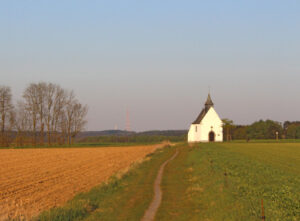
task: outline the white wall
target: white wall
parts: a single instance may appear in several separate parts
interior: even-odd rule
[[[191,124],[188,134],[188,142],[199,142],[200,140],[200,125],[198,124]],[[196,126],[197,128],[197,133],[196,130]]]
[[[213,107],[211,107],[205,116],[202,120],[200,124],[192,124],[189,131],[188,136],[188,142],[209,142],[209,134],[212,130],[215,134],[215,141],[218,142],[222,142],[223,140],[223,131],[222,122],[220,118]],[[197,133],[196,130],[196,126],[197,128]]]

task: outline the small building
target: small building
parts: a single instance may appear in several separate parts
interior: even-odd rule
[[[188,134],[188,141],[189,143],[196,142],[223,142],[223,125],[222,121],[215,110],[214,107],[210,94],[208,94],[207,100],[205,104],[205,106],[197,118],[191,125]]]

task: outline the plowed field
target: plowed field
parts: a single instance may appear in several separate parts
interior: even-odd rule
[[[8,149],[0,150],[0,220],[18,217],[29,218],[46,209],[61,205],[78,193],[89,190],[93,186],[97,185],[106,180],[115,173],[130,166],[134,162],[144,157],[163,145],[154,145],[150,146],[120,147],[98,148],[73,148],[57,149]]]

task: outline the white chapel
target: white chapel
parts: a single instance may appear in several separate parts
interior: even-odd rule
[[[193,142],[223,142],[223,125],[222,121],[215,110],[214,107],[210,94],[208,94],[207,100],[205,104],[205,106],[197,118],[191,125],[188,134],[188,142],[192,143]]]

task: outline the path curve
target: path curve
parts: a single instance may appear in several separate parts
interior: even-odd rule
[[[165,166],[178,155],[178,150],[176,150],[175,154],[161,165],[159,171],[155,180],[154,187],[154,197],[150,205],[146,211],[141,221],[150,221],[154,220],[156,213],[161,203],[162,195],[161,186],[160,186],[164,169]]]

